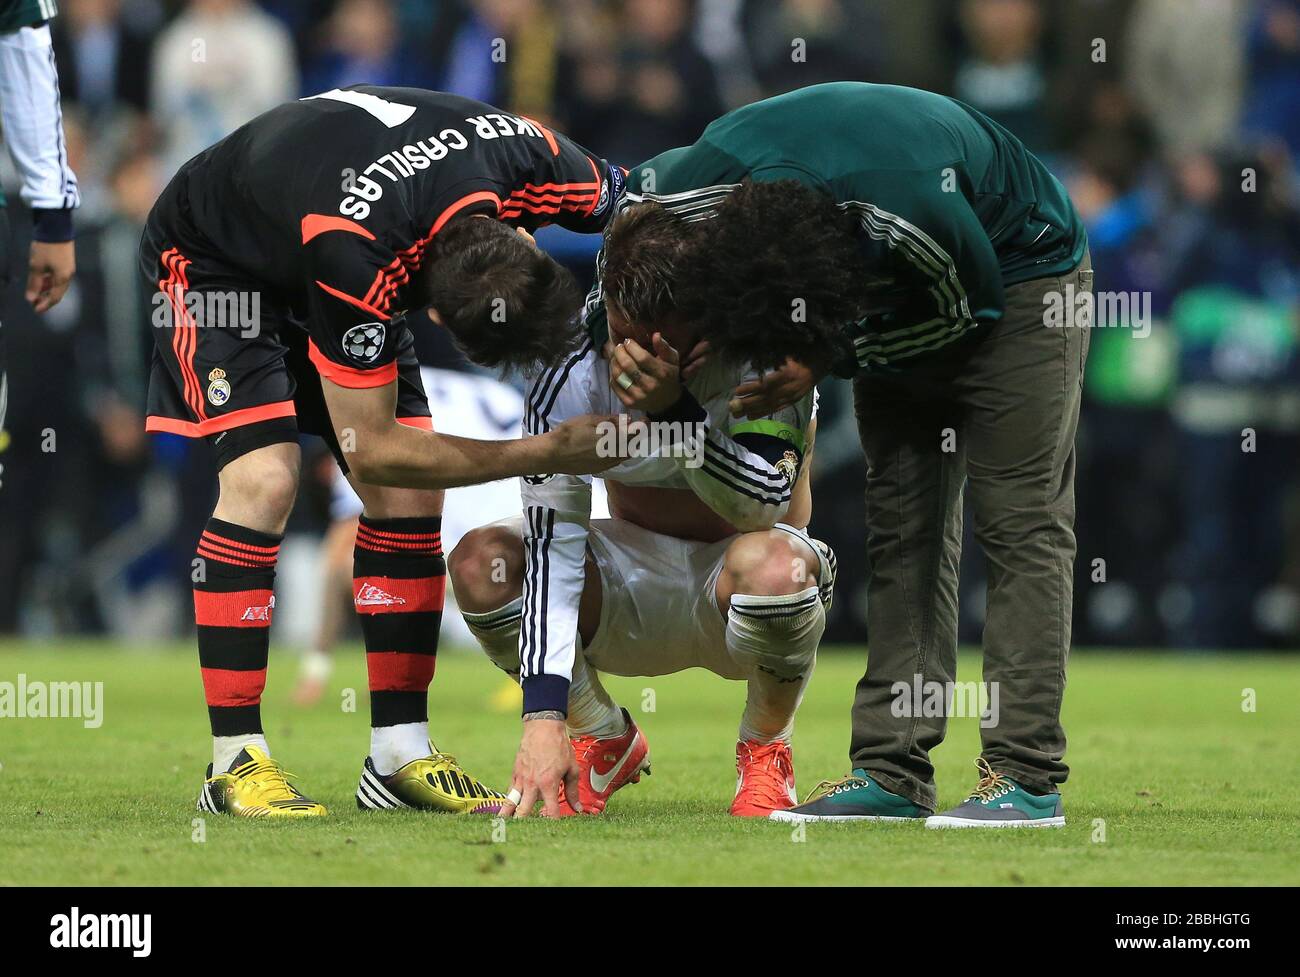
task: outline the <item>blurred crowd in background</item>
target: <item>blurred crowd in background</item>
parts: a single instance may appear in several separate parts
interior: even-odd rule
[[[0,457],[0,634],[108,633],[141,641],[180,635],[188,625],[188,560],[215,493],[207,449],[175,437],[145,438],[141,415],[148,364],[150,290],[135,265],[139,229],[156,195],[179,163],[278,102],[356,82],[455,90],[549,122],[600,155],[630,167],[666,148],[692,142],[719,113],[761,97],[832,79],[900,83],[948,93],[982,110],[1015,132],[1064,179],[1089,229],[1097,288],[1133,299],[1101,307],[1092,342],[1079,447],[1076,644],[1192,648],[1297,646],[1300,635],[1300,531],[1296,528],[1300,456],[1300,214],[1295,203],[1300,140],[1300,0],[307,0],[61,0],[54,27],[69,153],[82,187],[76,282],[64,303],[37,319],[11,284],[3,307],[11,374],[8,447]],[[823,383],[813,530],[838,548],[841,582],[828,639],[864,640],[863,470],[845,382]],[[307,566],[325,524],[329,459],[315,450],[290,532]],[[969,538],[963,572],[963,639],[978,640],[983,606],[982,558]],[[556,240],[556,250],[587,280],[597,241]]]

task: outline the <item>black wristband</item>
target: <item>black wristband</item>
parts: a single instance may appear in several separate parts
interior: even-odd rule
[[[525,677],[521,683],[523,694],[523,714],[545,711],[555,711],[567,716],[570,681],[561,676],[543,673]]]
[[[649,419],[656,422],[674,422],[703,424],[709,419],[707,413],[686,387],[682,386],[680,396],[675,403],[661,412],[647,413]]]
[[[32,209],[33,229],[32,235],[34,240],[46,243],[60,243],[70,241],[74,238],[72,215],[72,209],[38,209]]]

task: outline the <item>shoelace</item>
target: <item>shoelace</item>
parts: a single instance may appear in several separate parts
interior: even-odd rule
[[[436,767],[441,764],[445,764],[461,776],[468,782],[479,785],[491,797],[505,797],[501,793],[490,788],[467,773],[458,763],[454,755],[447,754],[435,751],[428,756],[422,759]]]
[[[987,803],[1006,791],[1012,783],[1000,774],[993,770],[985,758],[980,757],[975,761],[981,777],[968,799]]]
[[[758,749],[746,748],[747,754],[745,758],[751,767],[755,767],[765,775],[755,783],[745,783],[762,801],[781,806],[790,804],[786,786],[788,779],[788,772],[783,767],[782,760],[785,754],[778,743]]]
[[[851,783],[868,783],[862,778],[850,774],[835,780],[823,780],[807,794],[803,803],[807,803],[830,794],[838,787]]]
[[[262,790],[280,789],[295,797],[303,796],[289,782],[289,778],[297,776],[283,769],[278,762],[272,759],[261,761],[251,761],[235,769],[232,773],[239,778],[248,780]]]

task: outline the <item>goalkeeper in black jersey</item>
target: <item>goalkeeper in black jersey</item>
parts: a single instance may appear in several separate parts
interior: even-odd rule
[[[260,716],[277,551],[297,490],[301,431],[323,436],[365,504],[356,539],[353,593],[366,641],[373,737],[355,798],[360,806],[494,813],[504,801],[428,741],[426,694],[433,670],[446,581],[440,538],[441,489],[531,473],[592,473],[618,460],[597,458],[596,419],[579,417],[541,437],[489,443],[437,435],[420,382],[411,329],[445,328],[470,359],[488,367],[529,368],[561,356],[576,344],[578,299],[570,276],[535,244],[528,232],[552,221],[577,231],[601,231],[623,186],[624,172],[536,122],[458,96],[413,89],[356,86],[289,103],[263,114],[184,165],[164,191],[149,218],[140,249],[144,272],[157,287],[153,320],[156,345],[149,393],[148,430],[208,440],[219,468],[219,499],[198,545],[193,576],[199,655],[214,740],[213,759],[198,802],[205,810],[255,816],[313,816],[326,810],[290,785],[265,743]]]

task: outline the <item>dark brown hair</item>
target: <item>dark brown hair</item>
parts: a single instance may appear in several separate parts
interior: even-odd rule
[[[465,216],[453,220],[434,239],[419,276],[420,298],[435,309],[456,345],[475,364],[505,372],[538,370],[554,362],[578,346],[583,332],[578,315],[581,294],[571,274],[554,259],[530,243],[510,227],[494,219]]]

